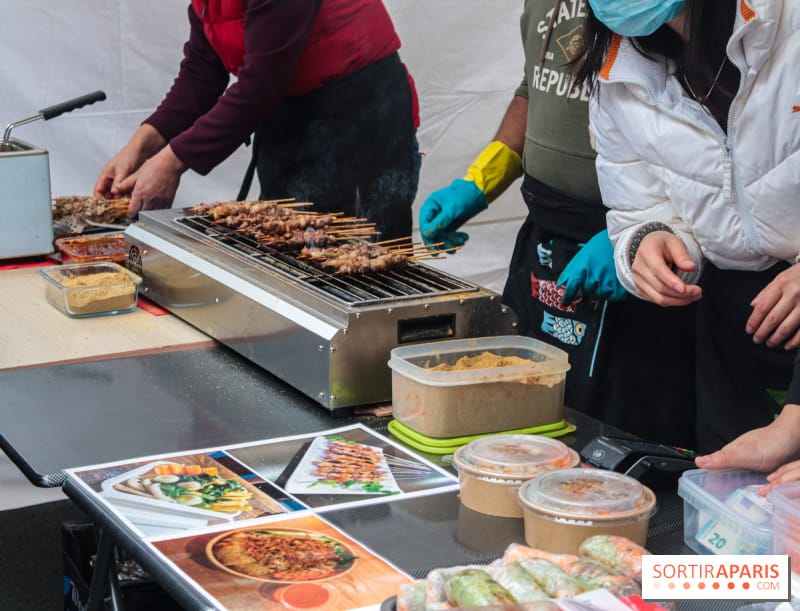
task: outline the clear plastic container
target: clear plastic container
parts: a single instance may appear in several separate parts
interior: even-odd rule
[[[758,495],[757,490],[766,483],[766,474],[743,470],[705,470],[698,469],[686,471],[682,474],[678,484],[678,494],[684,499],[684,542],[698,554],[763,554],[769,552],[772,542],[771,524],[772,508],[768,500]]]
[[[526,542],[532,547],[558,553],[577,554],[580,544],[588,537],[600,534],[624,536],[641,545],[645,546],[649,521],[655,511],[656,499],[652,491],[633,478],[616,472],[590,468],[574,468],[547,472],[540,475],[522,485],[519,491],[519,501],[523,508]]]
[[[459,475],[460,487],[460,500],[468,508],[485,514],[503,517],[523,517],[522,508],[518,501],[518,488],[526,481],[544,472],[576,466],[581,461],[577,453],[558,440],[530,435],[498,435],[477,439],[458,449],[454,454],[454,463]]]
[[[69,316],[78,318],[117,314],[133,311],[136,307],[138,300],[138,290],[142,280],[135,274],[115,263],[88,263],[42,268],[36,271],[45,279],[45,297],[50,304]]]
[[[124,233],[117,232],[113,233],[106,233],[84,236],[73,236],[56,239],[54,243],[62,255],[62,262],[67,263],[113,262],[123,265],[126,259],[126,250]]]
[[[792,572],[796,579],[800,579],[800,482],[780,485],[769,492],[768,497],[773,509],[772,520],[772,542],[771,553],[776,554],[785,554],[789,556]]]
[[[521,336],[501,336],[435,342],[394,348],[391,353],[393,415],[396,419],[413,430],[432,437],[449,437],[505,431],[553,423],[563,419],[565,379],[569,366],[567,353],[535,339]],[[435,367],[444,367],[450,370],[440,370]]]

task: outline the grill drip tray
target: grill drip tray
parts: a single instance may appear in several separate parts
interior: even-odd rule
[[[387,364],[392,348],[401,345],[448,338],[458,339],[515,333],[516,316],[500,303],[498,294],[414,261],[404,268],[356,276],[331,273],[314,262],[299,258],[292,253],[261,246],[254,240],[182,209],[140,212],[140,221],[125,230],[129,267],[143,275],[142,294],[251,360],[332,410],[391,400],[391,372]]]

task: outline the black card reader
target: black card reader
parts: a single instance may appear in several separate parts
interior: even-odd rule
[[[587,463],[593,466],[619,472],[641,480],[656,481],[677,479],[683,471],[696,468],[694,461],[697,454],[691,450],[639,440],[634,440],[602,435],[591,440],[580,452],[582,459]]]

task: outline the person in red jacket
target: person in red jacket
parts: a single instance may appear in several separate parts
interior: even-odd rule
[[[411,206],[416,193],[420,163],[417,140],[418,105],[412,79],[398,56],[400,42],[390,17],[381,0],[193,0],[188,10],[190,29],[178,75],[165,98],[101,172],[94,189],[96,196],[131,194],[129,217],[143,210],[171,207],[182,173],[189,169],[205,175],[253,136],[253,160],[237,199],[246,199],[253,173],[257,168],[261,199],[294,198],[312,203],[317,211],[343,211],[349,216],[365,217],[376,223],[382,239],[411,235]]]

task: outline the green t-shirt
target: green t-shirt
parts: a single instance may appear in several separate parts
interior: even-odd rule
[[[588,91],[585,87],[575,88],[565,66],[573,57],[583,31],[583,20],[586,15],[586,0],[566,0],[559,3],[558,13],[543,64],[540,60],[550,17],[556,3],[554,0],[526,0],[521,22],[521,31],[526,60],[524,79],[515,94],[528,99],[527,127],[523,156],[523,165],[526,173],[552,188],[585,200],[601,200],[594,166],[595,154],[590,144],[588,125]]]

